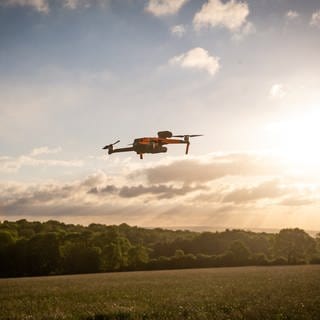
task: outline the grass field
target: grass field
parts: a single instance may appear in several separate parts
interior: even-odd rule
[[[0,319],[158,319],[295,319],[320,319],[320,266],[293,266],[289,267],[249,267],[138,272],[65,276],[38,277],[34,278],[0,279]]]

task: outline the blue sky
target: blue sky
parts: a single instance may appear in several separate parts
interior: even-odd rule
[[[184,226],[209,225],[213,227],[277,227],[296,226],[311,229],[320,227],[320,219],[316,214],[319,206],[320,190],[316,180],[320,155],[317,150],[319,94],[320,1],[267,0],[243,1],[149,0],[96,0],[0,0],[0,191],[0,215],[2,219],[28,218],[45,220],[51,218],[80,223],[100,222],[105,223],[128,223],[149,226]],[[148,155],[141,162],[135,154],[105,155],[100,147],[119,139],[124,146],[137,137],[154,135],[158,130],[171,130],[174,134],[201,133],[205,136],[193,140],[189,156],[185,158],[183,147],[171,146],[167,154]],[[168,177],[164,180],[150,179],[149,172]],[[178,164],[181,171],[182,179],[173,178]],[[212,173],[210,180],[202,178],[207,169]]]

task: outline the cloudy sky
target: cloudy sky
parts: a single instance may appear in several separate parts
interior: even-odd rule
[[[309,230],[320,230],[320,144],[320,96],[320,0],[30,0],[0,0],[0,219],[58,220],[84,224],[95,222],[110,224],[125,222],[134,225],[153,227],[262,228],[300,227]],[[160,130],[170,130],[175,134],[205,134],[191,142],[190,155],[184,156],[184,146],[170,146],[167,154],[145,155],[143,162],[133,153],[106,155],[101,147],[118,139],[124,147],[135,138],[154,135]]]

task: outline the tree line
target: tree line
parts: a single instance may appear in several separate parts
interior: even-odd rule
[[[0,222],[0,277],[6,277],[103,272],[110,271],[151,270],[183,268],[216,267],[254,265],[276,265],[320,263],[320,234],[313,238],[303,230],[297,228],[293,229],[283,229],[276,233],[255,232],[240,230],[226,230],[222,232],[194,232],[186,230],[173,231],[159,228],[151,229],[142,228],[125,224],[108,226],[101,224],[91,224],[87,226],[68,224],[56,221],[38,222],[30,222],[24,219],[14,222],[6,221]]]

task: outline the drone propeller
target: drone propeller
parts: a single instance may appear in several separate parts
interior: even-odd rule
[[[204,136],[201,134],[197,134],[193,135],[173,135],[173,137],[188,138],[186,137],[190,138],[188,137],[193,137]]]
[[[111,149],[113,146],[114,145],[120,142],[120,140],[118,140],[112,144],[107,145],[101,149]]]
[[[186,144],[186,152],[184,153],[188,154],[190,144],[189,139],[190,137],[194,137],[203,136],[202,134],[196,134],[192,135],[173,135],[173,137],[185,138],[184,139],[184,140]]]

